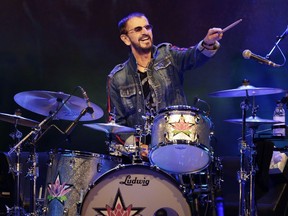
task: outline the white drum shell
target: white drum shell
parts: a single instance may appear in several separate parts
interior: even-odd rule
[[[183,215],[187,216],[191,215],[191,209],[177,182],[169,175],[158,169],[142,165],[128,165],[124,166],[120,166],[110,171],[99,178],[91,188],[85,198],[81,210],[81,216],[102,215],[108,215],[107,212],[112,210],[116,216],[117,209],[126,211],[131,210],[129,215],[145,215],[153,216],[160,209],[165,209],[169,216]]]

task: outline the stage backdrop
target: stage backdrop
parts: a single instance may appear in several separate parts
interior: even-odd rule
[[[81,91],[72,92],[76,86],[82,86],[86,91],[91,101],[103,109],[105,116],[93,122],[106,123],[106,77],[116,64],[124,62],[128,58],[129,49],[120,41],[117,28],[118,20],[130,13],[136,11],[146,13],[154,27],[153,31],[155,43],[168,42],[181,47],[193,46],[206,35],[208,29],[212,27],[219,27],[223,28],[239,19],[244,19],[241,23],[226,32],[221,42],[221,48],[215,57],[204,66],[186,74],[185,79],[185,89],[189,103],[192,107],[195,96],[207,102],[211,108],[210,118],[214,125],[214,133],[217,141],[214,147],[216,156],[239,155],[239,141],[242,135],[241,124],[225,123],[226,119],[242,118],[242,112],[240,105],[244,98],[215,98],[208,96],[211,92],[236,88],[242,85],[242,79],[248,79],[251,85],[258,87],[267,87],[287,89],[288,75],[287,64],[278,68],[260,64],[252,60],[247,60],[242,57],[242,53],[246,48],[257,54],[265,56],[270,52],[282,33],[286,30],[288,23],[287,13],[288,5],[285,0],[253,0],[237,1],[223,0],[217,1],[183,0],[179,1],[167,0],[59,0],[55,1],[49,0],[44,1],[32,0],[3,0],[0,4],[0,113],[13,114],[17,108],[21,108],[23,117],[41,122],[45,117],[19,106],[13,99],[16,94],[24,91],[41,90],[67,93],[82,97]],[[53,148],[62,148],[101,153],[106,153],[106,136],[104,132],[94,130],[82,126],[82,121],[72,133],[70,143],[65,141],[65,136],[61,135],[55,128],[48,131],[36,144],[37,151],[48,151]],[[273,111],[277,101],[283,97],[284,93],[279,94],[265,95],[249,98],[251,105],[259,106],[257,116],[266,119],[272,119]],[[0,151],[8,151],[10,147],[19,141],[11,138],[10,134],[15,131],[14,125],[6,121],[0,121]],[[284,63],[284,59],[277,47],[270,56],[271,60],[279,64]],[[52,122],[64,131],[71,122],[63,120],[56,120]],[[288,42],[286,37],[279,44],[284,56],[288,55]],[[18,125],[17,129],[25,136],[32,130],[28,127]],[[261,125],[257,131],[269,130],[272,125]],[[197,103],[202,109],[206,109],[205,104]],[[250,106],[247,115],[252,115]]]

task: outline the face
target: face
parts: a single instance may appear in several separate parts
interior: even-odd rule
[[[144,17],[133,17],[127,21],[126,28],[127,33],[120,36],[122,41],[126,44],[126,45],[131,46],[132,52],[134,51],[139,52],[150,52],[153,44],[153,40],[152,27],[149,23],[147,19]]]

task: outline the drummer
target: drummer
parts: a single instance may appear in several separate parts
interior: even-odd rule
[[[141,126],[145,131],[145,123],[147,127],[147,117],[154,116],[160,110],[166,107],[174,105],[187,105],[186,99],[183,88],[184,72],[190,71],[206,62],[216,53],[220,46],[218,41],[222,38],[223,33],[221,28],[210,28],[203,40],[194,46],[186,48],[180,48],[169,43],[163,43],[156,45],[153,44],[153,39],[152,26],[147,18],[143,13],[133,12],[119,21],[118,26],[121,40],[126,46],[130,47],[131,52],[128,60],[121,64],[116,65],[109,75],[107,82],[107,105],[108,113],[114,113],[114,115],[110,115],[109,120],[110,122],[114,116],[115,123],[130,127]],[[141,148],[148,150],[149,141],[149,136],[146,136],[141,142]],[[125,143],[124,137],[120,136],[118,142]],[[143,151],[141,154],[143,158],[147,157],[147,151]]]

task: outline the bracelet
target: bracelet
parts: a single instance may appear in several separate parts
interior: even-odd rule
[[[209,44],[205,43],[204,39],[202,43],[203,46],[207,46],[210,47],[215,45],[215,41],[213,44]]]
[[[217,49],[217,43],[215,42],[212,44],[208,44],[203,41],[202,42],[202,47],[203,45],[204,49],[209,50],[213,50]]]

